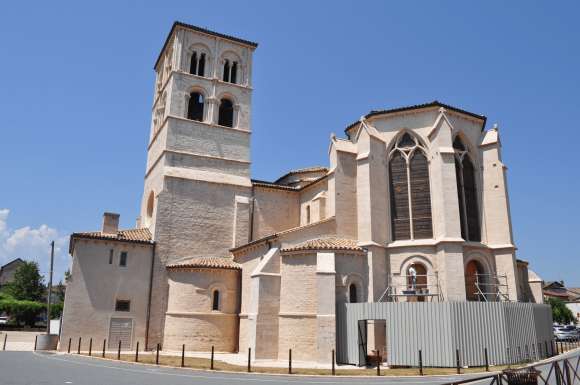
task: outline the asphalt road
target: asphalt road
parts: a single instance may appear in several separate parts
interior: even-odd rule
[[[228,385],[232,384],[249,385],[330,384],[402,384],[406,385],[419,384],[437,385],[470,377],[470,375],[460,376],[422,377],[379,377],[316,377],[273,375],[264,375],[199,371],[186,369],[158,367],[102,360],[73,355],[60,355],[49,353],[21,352],[7,352],[0,352],[0,385],[61,385],[65,384],[82,385],[126,385],[130,384],[147,385],[180,385],[184,384],[217,385]]]
[[[126,385],[130,384],[147,385],[180,385],[184,384],[215,385],[228,385],[232,384],[251,385],[336,384],[342,385],[351,384],[401,384],[405,385],[422,384],[436,385],[481,376],[477,375],[414,377],[329,377],[248,374],[201,371],[186,369],[159,367],[95,359],[76,355],[63,355],[51,353],[12,351],[0,351],[0,385],[60,385],[64,384],[83,385]],[[573,366],[580,365],[579,350],[563,355],[572,358]],[[538,367],[545,378],[550,367],[545,364]],[[485,380],[471,384],[488,385],[491,380]],[[552,375],[549,383],[554,383],[555,379]],[[580,379],[576,379],[580,385]]]

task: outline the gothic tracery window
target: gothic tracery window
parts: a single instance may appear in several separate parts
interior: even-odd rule
[[[395,148],[391,151],[389,165],[391,201],[391,213],[392,235],[393,240],[423,239],[432,238],[432,223],[429,176],[428,161],[425,154],[425,150],[416,139],[406,133],[398,139]]]
[[[459,207],[462,239],[479,242],[481,240],[476,183],[476,175],[475,168],[466,148],[459,137],[456,137],[453,143],[453,147],[455,151],[455,162]]]

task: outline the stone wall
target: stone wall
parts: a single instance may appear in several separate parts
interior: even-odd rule
[[[168,273],[169,281],[169,290],[167,310],[165,324],[163,348],[167,350],[181,350],[182,344],[186,344],[186,350],[201,351],[209,351],[213,345],[217,351],[232,352],[237,351],[238,335],[238,318],[239,304],[238,291],[240,278],[238,270],[218,269],[189,269],[185,270],[172,270]],[[219,310],[212,310],[212,297],[214,290],[219,290],[220,295]]]
[[[131,349],[135,346],[138,340],[144,348],[149,281],[152,253],[152,246],[123,242],[77,239],[75,243],[71,273],[71,278],[68,282],[62,321],[62,329],[59,350],[64,351],[68,348],[68,340],[72,338],[72,347],[77,348],[78,338],[82,338],[81,350],[88,350],[89,340],[93,337],[93,348],[100,347],[104,339],[109,340],[109,330],[111,318],[128,318],[132,320],[132,330]],[[130,301],[130,311],[126,312],[115,311],[115,304],[117,299]],[[119,266],[119,256],[122,251],[128,252],[127,267]],[[114,250],[112,264],[109,264],[110,250]]]

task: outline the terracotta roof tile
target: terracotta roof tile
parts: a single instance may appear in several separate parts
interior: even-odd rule
[[[119,230],[117,233],[112,234],[110,233],[104,233],[100,231],[94,232],[87,232],[73,233],[70,238],[86,238],[93,239],[110,240],[114,240],[134,242],[139,242],[148,243],[152,241],[152,236],[148,228],[140,228],[136,229]]]
[[[329,237],[330,238],[321,238],[309,240],[299,244],[292,246],[284,248],[280,251],[285,252],[302,251],[309,250],[324,250],[347,251],[364,252],[365,250],[357,245],[357,241],[349,239]]]
[[[233,261],[232,257],[195,257],[187,259],[166,265],[166,269],[176,269],[199,268],[231,269],[238,270],[241,270],[241,265]]]

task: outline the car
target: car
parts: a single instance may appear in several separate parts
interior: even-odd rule
[[[579,340],[580,336],[576,327],[571,325],[565,325],[567,326],[562,326],[554,327],[554,335],[557,340],[564,341],[573,340],[571,341]]]
[[[4,316],[0,316],[0,325],[4,325],[8,323],[8,317]]]

